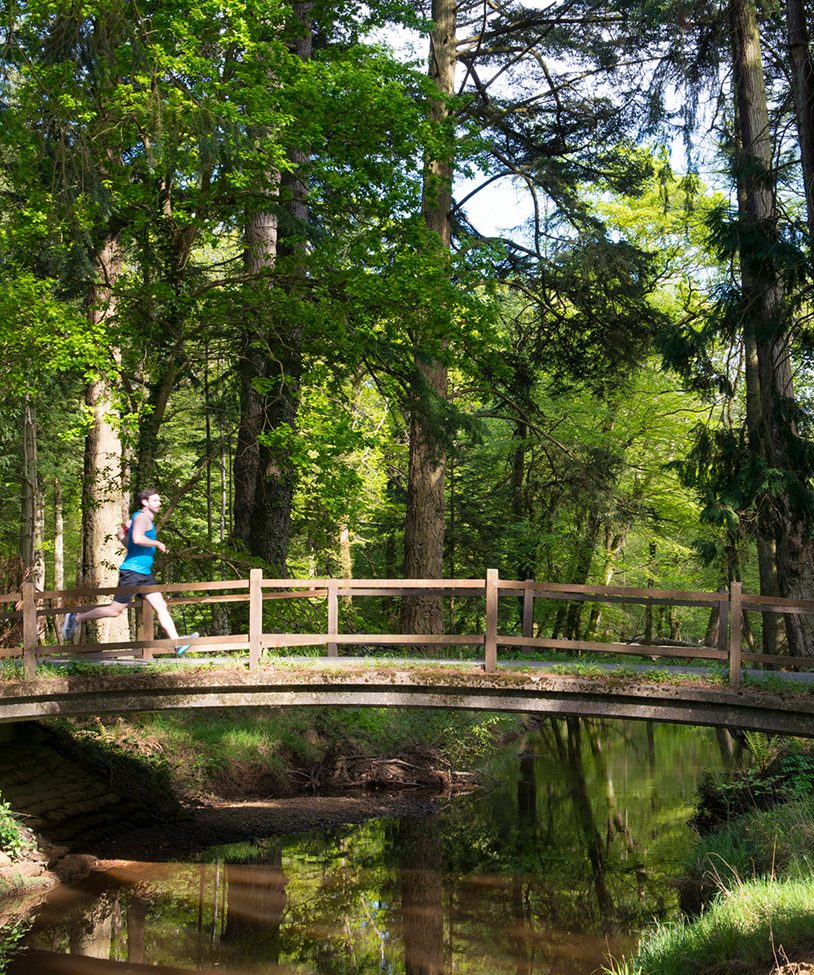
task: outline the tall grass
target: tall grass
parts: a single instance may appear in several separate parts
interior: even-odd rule
[[[718,898],[700,918],[692,922],[684,920],[659,926],[644,937],[635,958],[618,962],[606,970],[614,975],[702,975],[715,972],[734,972],[765,963],[768,969],[780,948],[810,942],[814,931],[814,877],[781,881],[770,878],[754,879],[741,884],[727,895]]]
[[[814,862],[814,796],[776,806],[768,810],[757,810],[737,817],[733,822],[717,831],[702,838],[694,849],[691,858],[685,865],[685,872],[691,882],[712,884],[722,891],[728,891],[743,881],[756,877],[803,876]]]
[[[610,975],[695,975],[752,970],[765,963],[767,971],[781,951],[814,943],[814,795],[739,816],[719,830],[700,839],[685,867],[685,882],[690,889],[705,891],[708,904],[701,916],[661,925],[643,934],[635,957],[620,960],[605,970]]]

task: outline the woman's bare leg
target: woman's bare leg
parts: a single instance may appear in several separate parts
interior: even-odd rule
[[[177,640],[179,636],[165,600],[162,594],[158,592],[153,592],[145,595],[144,597],[151,605],[155,609],[158,620],[167,635],[170,639]]]
[[[88,620],[104,618],[113,618],[117,617],[127,609],[127,603],[115,602],[95,607],[75,614],[78,624]]]

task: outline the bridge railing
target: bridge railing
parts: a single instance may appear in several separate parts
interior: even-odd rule
[[[133,587],[127,590],[136,593],[162,592],[171,606],[248,603],[248,632],[202,636],[190,641],[191,650],[248,651],[250,668],[261,664],[263,651],[290,647],[325,646],[328,657],[339,657],[339,648],[356,646],[427,647],[464,646],[482,648],[482,664],[487,672],[496,670],[500,648],[571,651],[719,661],[727,666],[731,686],[738,687],[744,662],[779,667],[801,667],[807,659],[742,650],[744,613],[814,614],[814,600],[801,601],[743,594],[740,582],[734,582],[728,591],[711,592],[663,590],[500,579],[496,569],[488,569],[484,579],[264,579],[261,569],[251,569],[249,579]],[[12,603],[13,610],[0,614],[0,624],[17,625],[21,638],[0,647],[0,658],[23,658],[25,677],[33,677],[38,660],[68,656],[80,658],[153,657],[173,654],[179,642],[154,637],[154,611],[148,601],[142,601],[136,627],[136,639],[117,642],[60,645],[45,642],[44,624],[50,621],[58,635],[62,617],[99,597],[112,596],[117,588],[38,591],[27,581],[18,592],[0,594],[0,609]],[[612,641],[543,637],[536,628],[534,607],[537,600],[642,605],[646,607],[684,606],[718,613],[718,636],[716,646],[663,644],[637,641]],[[340,633],[339,600],[372,596],[403,597],[422,596],[478,598],[484,600],[483,631],[465,634]],[[264,631],[263,604],[271,600],[302,600],[325,599],[327,607],[326,627],[318,633]],[[499,600],[507,597],[522,601],[522,634],[499,633]]]

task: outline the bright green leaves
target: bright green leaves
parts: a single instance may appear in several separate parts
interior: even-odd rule
[[[49,376],[55,373],[68,373],[78,376],[86,376],[103,370],[108,363],[104,336],[93,331],[84,316],[68,303],[58,300],[54,295],[52,281],[38,279],[30,272],[8,268],[0,280],[0,382],[5,394],[14,397],[36,393]]]

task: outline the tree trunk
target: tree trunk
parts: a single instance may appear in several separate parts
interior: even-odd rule
[[[746,419],[751,450],[756,450],[761,436],[759,421],[761,413],[761,401],[757,344],[752,329],[746,327],[744,331],[744,358],[746,390]],[[760,590],[763,595],[779,596],[774,541],[766,534],[767,528],[759,524],[756,542],[757,549]],[[781,622],[777,614],[762,613],[763,635],[763,652],[768,653],[781,653]],[[745,181],[738,179],[739,211],[746,214]]]
[[[805,196],[810,246],[814,250],[814,67],[812,63],[805,0],[787,0],[786,7],[789,60],[791,72]]]
[[[600,525],[597,505],[594,501],[589,507],[579,510],[574,532],[582,532],[582,537],[578,544],[574,545],[573,554],[565,582],[581,585],[585,585],[589,576]],[[578,639],[580,635],[580,623],[584,602],[558,600],[555,618],[551,633],[551,639],[557,639],[563,636],[568,639]]]
[[[83,492],[83,544],[82,583],[90,588],[114,586],[117,581],[121,550],[116,534],[117,529],[127,512],[122,479],[123,445],[113,419],[116,411],[108,378],[101,378],[91,382],[86,391],[86,404],[93,420],[85,442]],[[112,237],[107,240],[96,260],[96,280],[90,294],[89,315],[94,324],[112,321],[116,315],[114,288],[122,267],[122,257],[117,238]],[[117,618],[97,621],[95,625],[95,638],[102,642],[127,640],[129,636],[128,618],[126,612]]]
[[[34,509],[37,473],[36,452],[36,414],[30,396],[26,395],[23,400],[21,437],[22,449],[21,518],[19,548],[24,568],[30,573],[34,558]]]
[[[407,578],[441,578],[443,573],[445,468],[446,454],[442,436],[432,419],[432,410],[425,406],[435,398],[447,399],[447,368],[436,360],[428,361],[418,350],[415,359],[417,389],[409,421],[409,457],[407,506],[405,526],[405,556],[404,573]],[[430,118],[441,126],[448,118],[447,98],[454,94],[454,77],[456,58],[456,10],[454,0],[432,0],[433,29],[430,34],[429,75],[439,90],[439,98],[431,100]],[[451,241],[452,157],[429,160],[425,167],[422,209],[425,225],[437,238],[440,251],[447,256]],[[401,623],[403,632],[433,634],[443,632],[443,606],[441,596],[416,596],[402,598]]]
[[[234,494],[233,515],[233,537],[249,549],[251,540],[251,528],[260,466],[259,453],[259,436],[263,430],[264,396],[254,387],[255,380],[265,378],[266,355],[260,350],[252,347],[250,335],[241,355],[238,370],[240,378],[240,417],[233,466]]]
[[[720,610],[718,605],[714,605],[710,610],[704,636],[703,645],[707,647],[716,647],[718,644],[720,629]]]
[[[513,432],[514,448],[512,455],[511,490],[511,510],[514,523],[519,525],[528,519],[530,514],[526,497],[526,445],[528,433],[527,423],[516,421]],[[534,579],[535,574],[535,566],[527,551],[523,551],[515,560],[515,573],[518,580]],[[524,596],[518,596],[517,603],[518,622],[522,626],[524,610]]]
[[[622,531],[614,535],[611,524],[606,524],[603,553],[604,561],[602,581],[603,586],[609,586],[613,578],[615,562],[625,543],[626,537]],[[602,618],[602,603],[592,603],[589,620],[585,631],[586,639],[592,640],[596,638]]]
[[[55,590],[63,590],[65,586],[64,539],[63,493],[60,480],[55,477],[53,486],[54,506],[54,568],[53,585]],[[61,600],[57,603],[61,605]]]
[[[28,393],[23,400],[23,422],[22,435],[23,457],[22,508],[20,549],[25,570],[37,589],[43,590],[45,586],[44,527],[44,499],[40,484],[37,456],[37,420],[36,407]]]
[[[733,76],[739,156],[736,167],[740,218],[743,229],[740,254],[744,307],[744,329],[748,362],[753,342],[758,374],[747,388],[747,421],[751,450],[768,469],[782,470],[806,491],[806,473],[797,469],[793,415],[794,396],[789,347],[789,313],[779,270],[773,257],[778,236],[769,123],[759,34],[753,0],[731,0],[729,9],[733,54]],[[760,535],[775,540],[777,580],[780,596],[797,599],[809,598],[814,586],[813,548],[806,519],[788,488],[783,493],[758,498],[761,520]],[[789,653],[802,656],[814,648],[814,621],[809,617],[785,615],[785,622]]]
[[[353,568],[352,551],[350,533],[347,518],[340,520],[338,545],[340,572],[340,578],[353,578]]]
[[[417,408],[410,419],[407,506],[405,526],[405,557],[404,574],[406,578],[438,579],[443,576],[445,454],[434,431],[430,427],[430,421]],[[402,628],[405,633],[435,634],[443,632],[443,607],[441,598],[433,595],[419,595],[402,598]],[[446,392],[446,368],[439,364],[419,366],[435,393]]]
[[[577,551],[572,576],[569,581],[579,585],[586,585],[589,577],[601,521],[597,504],[592,504],[587,512],[585,532]],[[566,622],[566,638],[571,639],[579,639],[581,634],[580,626],[582,613],[584,605],[584,601],[575,601],[569,604]]]
[[[251,523],[250,551],[264,559],[277,573],[287,576],[287,559],[291,527],[291,512],[296,480],[296,475],[287,445],[261,441],[259,446],[257,479]],[[265,431],[272,436],[278,431],[295,432],[300,399],[301,361],[299,328],[293,328],[287,331],[292,342],[283,358],[278,357],[278,373],[271,393],[267,398],[264,411]]]
[[[138,445],[135,466],[135,483],[139,489],[150,486],[155,483],[155,466],[157,455],[160,428],[165,418],[170,396],[176,384],[181,363],[181,355],[180,350],[167,361],[160,363],[158,375],[153,377],[150,386],[147,404],[149,408],[140,414]]]
[[[45,589],[46,572],[44,546],[45,524],[45,498],[38,479],[34,502],[34,556],[31,579],[37,589],[41,591]],[[39,622],[40,629],[44,629],[46,621],[43,617]]]
[[[241,418],[234,469],[235,484],[234,537],[246,545],[251,553],[265,560],[276,574],[287,576],[287,559],[296,474],[286,441],[290,432],[295,432],[299,409],[302,368],[302,332],[298,321],[269,321],[270,309],[263,306],[263,291],[270,288],[270,274],[278,260],[290,258],[294,264],[307,253],[306,229],[309,221],[308,186],[305,175],[309,155],[300,149],[289,153],[296,170],[269,179],[275,195],[279,189],[280,221],[272,210],[253,215],[247,228],[247,270],[264,286],[257,289],[261,327],[248,335],[241,368]],[[304,62],[312,56],[311,3],[299,3],[294,6],[294,16],[302,29],[292,48]]]
[[[54,478],[53,485],[54,526],[53,541],[54,554],[53,571],[53,590],[62,591],[65,587],[64,531],[63,498],[62,487],[59,478]],[[60,642],[59,634],[61,630],[62,616],[52,617],[52,625],[58,642]],[[64,605],[63,597],[56,597],[52,602],[53,607],[58,608]]]
[[[273,385],[264,402],[264,429],[271,437],[259,443],[258,476],[252,515],[250,550],[265,560],[279,575],[288,576],[287,559],[291,527],[291,513],[296,481],[296,473],[286,441],[289,434],[296,433],[302,371],[302,328],[295,319],[276,322],[274,360],[266,368]],[[298,170],[283,174],[280,181],[280,191],[284,214],[280,229],[278,247],[280,259],[291,259],[294,265],[305,256],[307,245],[306,230],[309,219],[308,187],[304,174],[308,161],[307,154],[298,150],[289,153]],[[302,60],[309,60],[312,52],[311,3],[295,5],[295,16],[301,23],[305,32],[296,43],[296,52]],[[284,435],[281,443],[275,435],[280,433]]]
[[[240,417],[233,468],[234,492],[233,534],[236,540],[249,547],[251,536],[251,527],[259,474],[260,450],[259,437],[264,427],[264,393],[257,389],[255,381],[266,379],[269,354],[263,307],[258,307],[246,313],[248,321],[255,320],[256,326],[245,331],[238,369],[240,380]],[[247,273],[256,281],[257,305],[261,306],[265,292],[271,287],[270,276],[276,262],[278,231],[276,212],[267,211],[251,214],[247,220],[244,235],[244,266]]]

